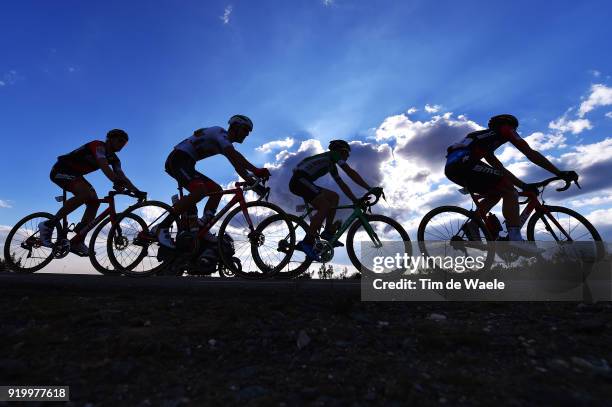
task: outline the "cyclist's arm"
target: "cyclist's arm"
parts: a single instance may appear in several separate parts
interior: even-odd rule
[[[337,184],[347,197],[353,201],[353,202],[358,200],[358,199],[353,193],[346,183],[338,176],[335,176],[334,179],[335,180]]]
[[[125,184],[129,190],[134,191],[139,191],[139,189],[130,181],[122,170],[120,164],[121,163],[117,163],[111,167],[113,171],[116,176],[116,180],[115,182],[119,181]]]
[[[561,171],[553,164],[543,155],[537,151],[532,149],[527,142],[518,135],[515,131],[510,128],[507,128],[507,137],[511,143],[533,163],[550,172],[558,176],[561,174]]]
[[[503,172],[505,176],[509,177],[513,184],[523,189],[525,188],[526,183],[522,181],[518,178],[511,172],[507,170],[501,162],[492,153],[484,156],[485,160],[493,167]]]
[[[253,165],[241,154],[235,149],[231,146],[223,148],[223,153],[227,158],[238,173],[243,179],[247,180],[252,179],[247,172],[247,170],[253,172],[258,169]]]
[[[347,175],[357,184],[361,186],[367,190],[370,190],[371,188],[359,174],[346,163],[340,165],[340,166]]]

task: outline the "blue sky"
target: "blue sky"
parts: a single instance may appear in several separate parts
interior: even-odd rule
[[[579,146],[603,142],[612,135],[611,107],[607,101],[612,65],[610,49],[612,4],[608,1],[513,1],[301,1],[103,1],[5,1],[0,14],[0,132],[3,144],[0,166],[0,225],[11,225],[30,211],[57,209],[51,198],[59,190],[47,177],[56,157],[116,127],[127,129],[132,139],[120,155],[125,170],[135,183],[158,199],[169,200],[175,184],[163,171],[163,163],[171,148],[196,128],[224,124],[233,113],[251,115],[256,130],[239,149],[257,164],[274,163],[278,156],[255,150],[260,145],[289,137],[296,141],[286,152],[296,151],[304,140],[342,138],[394,146],[400,138],[374,137],[388,118],[404,116],[404,126],[453,120],[437,116],[451,112],[458,121],[482,124],[494,113],[511,112],[520,117],[523,136],[537,132],[564,137],[564,151],[546,150],[557,158]],[[234,179],[233,169],[221,157],[200,164],[201,171],[222,183]],[[603,85],[602,97],[593,99],[593,109],[578,117],[580,105],[594,93],[593,85]],[[110,185],[99,174],[88,177],[102,194]],[[421,194],[434,193],[444,183],[433,177]],[[607,185],[598,183],[589,193],[612,195]],[[587,210],[608,210],[611,204],[605,200]],[[419,110],[409,115],[405,112],[412,107]],[[424,111],[425,104],[439,107]]]

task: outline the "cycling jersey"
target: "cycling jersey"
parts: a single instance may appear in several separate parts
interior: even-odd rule
[[[228,134],[226,130],[217,126],[205,128],[184,140],[174,147],[177,150],[183,151],[196,161],[219,154],[224,154],[224,149],[228,147],[232,147],[232,144],[228,137]]]
[[[312,181],[313,181],[328,173],[330,173],[336,180],[339,177],[336,165],[343,165],[347,162],[341,159],[340,153],[336,151],[329,151],[324,153],[318,154],[304,159],[294,168],[293,172]]]
[[[98,161],[100,159],[106,159],[108,163],[115,171],[121,169],[120,161],[115,153],[109,150],[104,142],[98,140],[94,140],[67,154],[58,157],[58,166],[75,175],[84,175],[92,172],[100,168]]]
[[[505,135],[500,132],[497,132],[489,129],[469,133],[461,142],[452,145],[446,150],[449,154],[448,158],[452,157],[458,159],[468,154],[471,155],[470,159],[477,160],[482,158],[486,155],[492,153],[498,148],[507,142],[513,139],[520,139],[520,136],[513,131],[508,131]],[[464,152],[464,154],[458,153],[458,149]]]

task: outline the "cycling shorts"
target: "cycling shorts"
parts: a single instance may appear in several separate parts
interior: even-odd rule
[[[311,203],[321,192],[322,188],[318,186],[308,179],[307,174],[300,171],[295,171],[289,183],[289,190],[294,194],[303,198],[307,203]]]

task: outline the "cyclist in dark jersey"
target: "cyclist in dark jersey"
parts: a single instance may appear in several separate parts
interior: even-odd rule
[[[254,175],[264,178],[271,177],[268,169],[255,167],[241,154],[233,146],[233,142],[242,143],[253,129],[253,122],[245,115],[234,115],[228,121],[229,127],[227,131],[221,127],[215,126],[196,130],[192,135],[176,145],[166,160],[165,169],[168,174],[177,180],[178,184],[191,192],[173,205],[174,209],[178,213],[197,210],[196,205],[208,193],[221,192],[222,188],[215,182],[195,169],[196,162],[214,155],[221,154],[227,158],[241,177],[247,180],[251,179],[247,171],[251,171]],[[169,227],[172,220],[172,216],[167,216],[155,229],[160,244],[170,248],[174,248],[169,231]],[[199,223],[203,225],[215,215],[222,196],[218,194],[209,197],[204,209],[204,215],[199,219]],[[209,241],[214,241],[215,237],[209,233],[204,237]]]
[[[304,240],[296,244],[296,249],[302,251],[310,258],[316,261],[320,260],[314,250],[315,238],[325,218],[325,227],[320,237],[328,241],[334,236],[333,226],[335,214],[335,209],[339,201],[339,195],[335,192],[316,185],[314,181],[326,174],[330,173],[340,188],[354,203],[357,199],[351,190],[341,178],[338,173],[337,164],[356,183],[367,190],[371,189],[358,173],[349,166],[346,161],[350,154],[350,144],[343,140],[332,140],[329,145],[329,151],[306,158],[299,163],[293,170],[293,175],[289,183],[289,188],[292,193],[301,197],[318,211],[312,218]],[[336,242],[335,246],[343,246],[341,242]]]
[[[66,201],[63,206],[56,214],[53,219],[41,223],[39,227],[42,244],[49,247],[52,245],[51,236],[54,224],[84,204],[86,204],[86,208],[80,223],[75,226],[75,233],[91,227],[90,222],[94,220],[99,206],[98,197],[94,188],[83,176],[99,169],[105,174],[118,190],[127,189],[134,191],[139,191],[122,171],[120,161],[116,154],[124,147],[128,140],[128,135],[124,130],[114,129],[107,133],[106,141],[94,140],[65,155],[59,156],[57,162],[52,168],[49,178],[62,189],[71,192],[74,196]],[[88,247],[82,241],[72,241],[70,251],[80,256],[88,256]]]
[[[532,185],[522,181],[507,170],[494,154],[495,150],[507,142],[511,143],[532,162],[558,176],[568,180],[578,180],[578,175],[573,171],[561,171],[542,154],[532,149],[525,140],[520,137],[516,131],[519,124],[518,119],[512,115],[504,114],[492,117],[488,123],[488,129],[473,132],[468,134],[463,140],[448,147],[445,174],[452,181],[472,191],[486,195],[486,199],[483,203],[483,208],[487,212],[503,199],[503,215],[506,221],[509,241],[522,241],[520,226],[518,194],[514,186],[527,190],[533,189]],[[481,161],[483,157],[488,163]]]

